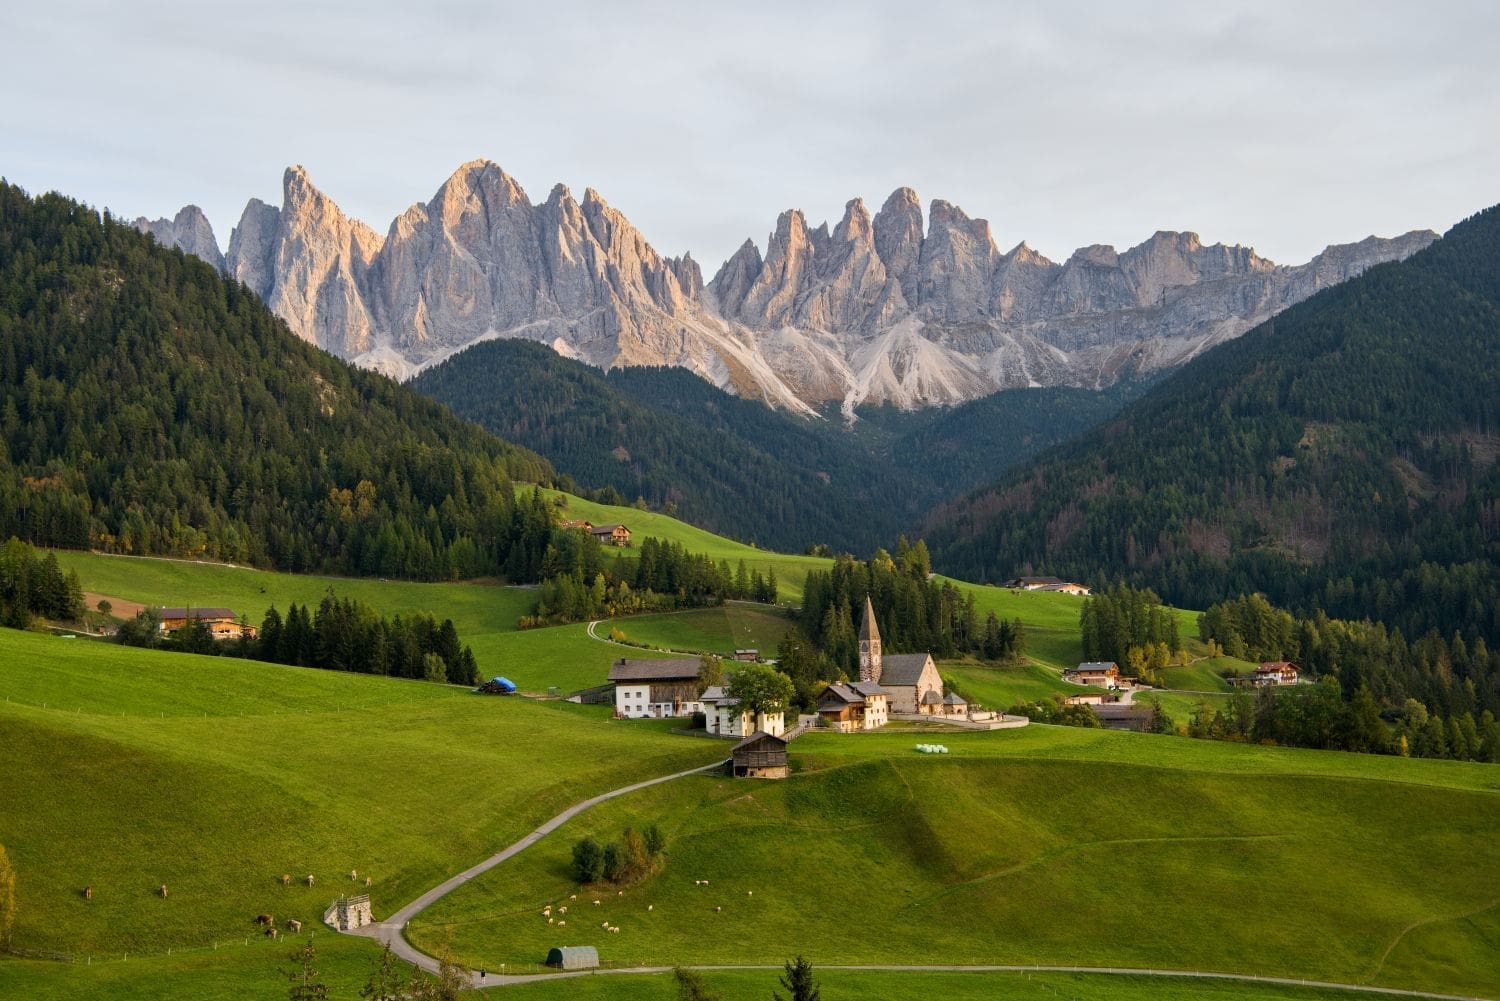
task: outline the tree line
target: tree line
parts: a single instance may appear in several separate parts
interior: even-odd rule
[[[1080,627],[1083,655],[1086,661],[1115,662],[1128,674],[1154,683],[1162,669],[1181,660],[1183,655],[1175,612],[1164,604],[1154,592],[1121,584],[1084,599],[1080,608]]]
[[[743,558],[733,571],[725,558],[715,563],[709,555],[689,552],[683,544],[649,537],[640,542],[638,559],[631,559],[621,554],[607,561],[597,540],[584,531],[560,529],[555,532],[542,561],[543,578],[532,613],[520,619],[522,628],[591,620],[595,618],[718,605],[731,598],[775,604],[778,586],[773,568],[763,576],[759,570],[748,570]]]
[[[82,586],[75,571],[62,572],[54,553],[41,556],[28,544],[12,536],[0,550],[0,626],[23,629],[29,626],[34,616],[60,621],[73,621],[82,617],[85,611]]]
[[[274,605],[268,609],[253,640],[246,630],[237,641],[216,641],[203,620],[192,620],[169,636],[160,635],[158,613],[148,608],[121,626],[116,637],[121,644],[202,654],[234,656],[274,663],[465,685],[478,685],[481,675],[470,646],[461,643],[454,622],[421,612],[385,618],[360,600],[337,596],[330,588],[314,611],[293,602],[284,616]]]
[[[883,548],[865,562],[848,555],[839,556],[830,571],[809,570],[797,623],[803,637],[829,658],[832,666],[852,677],[858,673],[858,627],[867,597],[872,604],[885,651],[930,651],[938,659],[967,654],[993,660],[1019,659],[1025,648],[1025,633],[1021,620],[1003,621],[992,612],[981,622],[973,593],[960,591],[951,581],[931,579],[931,560],[924,541],[911,544],[902,536],[893,557]]]

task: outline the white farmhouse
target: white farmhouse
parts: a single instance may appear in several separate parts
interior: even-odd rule
[[[753,720],[751,711],[740,709],[739,700],[731,697],[724,686],[711,686],[703,692],[700,700],[705,717],[705,728],[708,733],[724,736],[747,737],[759,731],[778,737],[785,733],[785,712],[761,713]]]
[[[699,660],[686,658],[639,660],[626,660],[622,658],[612,665],[608,677],[615,685],[616,716],[628,718],[662,718],[688,716],[704,709],[698,693]]]

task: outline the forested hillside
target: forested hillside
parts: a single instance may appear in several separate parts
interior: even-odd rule
[[[1114,578],[1152,587],[1171,602],[1195,608],[1256,590],[1305,615],[1319,607],[1340,618],[1382,620],[1415,637],[1430,631],[1500,639],[1500,275],[1500,210],[1489,209],[1454,227],[1443,240],[1403,263],[1384,265],[1317,296],[1186,366],[1101,428],[1024,466],[992,486],[936,511],[928,525],[934,563],[945,573],[990,580],[1031,572],[1077,577],[1098,585]]]
[[[230,560],[283,569],[378,574],[426,579],[487,574],[535,577],[551,526],[544,505],[516,502],[511,480],[551,481],[549,463],[455,418],[443,407],[381,376],[359,370],[297,339],[258,299],[199,260],[162,248],[130,227],[54,193],[34,198],[0,181],[0,537],[13,535],[41,545]]]
[[[543,344],[502,339],[477,345],[416,377],[410,385],[496,433],[541,453],[584,488],[615,490],[625,502],[639,497],[688,521],[722,534],[786,551],[800,551],[815,543],[865,554],[918,521],[932,506],[1113,414],[1141,388],[1135,383],[1100,392],[1070,389],[1012,390],[951,409],[904,412],[889,408],[867,408],[851,434],[836,414],[825,420],[806,420],[727,393],[683,369],[632,367],[604,372],[561,357]]]

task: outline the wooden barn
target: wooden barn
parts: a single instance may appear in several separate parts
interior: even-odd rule
[[[787,741],[783,738],[760,730],[736,745],[732,750],[732,773],[735,777],[777,779],[785,779],[789,773],[787,751]]]

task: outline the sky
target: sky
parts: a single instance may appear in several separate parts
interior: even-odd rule
[[[496,161],[540,203],[555,183],[595,188],[666,255],[690,250],[709,276],[747,236],[762,246],[781,210],[803,208],[811,223],[837,221],[850,197],[862,196],[872,212],[900,185],[987,219],[1002,252],[1023,240],[1058,261],[1085,244],[1136,245],[1157,230],[1195,230],[1208,242],[1243,243],[1280,262],[1301,263],[1328,244],[1451,224],[1500,198],[1500,3],[1480,2],[971,2],[545,2],[220,3],[215,0],[6,0],[0,21],[0,175],[32,192],[55,189],[127,218],[170,216],[188,202],[204,208],[223,247],[250,196],[279,205],[283,168],[298,163],[346,211],[382,232],[411,203],[428,200],[459,164],[480,157]]]

